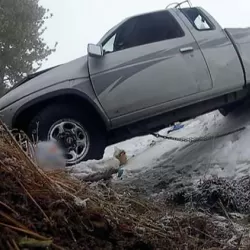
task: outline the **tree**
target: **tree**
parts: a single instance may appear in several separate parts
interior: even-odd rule
[[[55,50],[56,46],[52,49],[47,46],[42,37],[42,35],[46,29],[45,25],[45,20],[53,16],[49,12],[49,10],[39,5],[39,0],[0,0],[0,95],[6,85],[12,85],[22,78],[25,74],[34,72],[41,67],[42,61],[48,57]]]

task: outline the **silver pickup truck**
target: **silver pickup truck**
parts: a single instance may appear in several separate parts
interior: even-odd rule
[[[0,100],[0,118],[11,128],[23,129],[30,137],[42,140],[53,140],[59,142],[64,149],[68,165],[75,164],[83,160],[102,158],[106,146],[123,140],[157,131],[170,125],[177,121],[183,121],[216,109],[225,114],[244,99],[248,97],[250,82],[250,29],[223,29],[212,16],[203,9],[190,7],[191,8],[173,8],[131,17],[121,22],[104,35],[98,44],[88,44],[88,55],[67,63],[30,75],[17,84],[5,95]]]

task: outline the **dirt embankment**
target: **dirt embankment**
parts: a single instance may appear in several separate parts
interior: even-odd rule
[[[184,206],[175,207],[173,202],[165,202],[165,198],[156,202],[142,199],[140,194],[133,192],[128,188],[115,190],[110,182],[85,183],[73,178],[68,174],[60,172],[44,172],[35,165],[20,148],[18,144],[6,129],[0,126],[0,249],[6,250],[29,249],[68,249],[72,250],[89,249],[200,249],[248,249],[248,239],[245,235],[245,227],[235,223],[229,216],[226,205],[222,202],[223,216],[217,216],[205,211],[197,212],[195,208],[185,211]],[[205,202],[199,207],[204,207]]]

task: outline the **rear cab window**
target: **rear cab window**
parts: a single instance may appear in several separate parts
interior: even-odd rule
[[[214,30],[215,28],[215,27],[211,21],[209,19],[202,11],[197,8],[184,8],[180,10],[182,11],[182,12],[187,18],[191,23],[195,29],[199,31],[203,31]]]

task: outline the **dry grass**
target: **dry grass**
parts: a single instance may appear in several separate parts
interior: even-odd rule
[[[250,214],[250,202],[249,204],[250,196],[250,176],[245,176],[236,180],[232,180],[225,178],[221,178],[215,177],[203,180],[193,192],[191,192],[187,198],[192,200],[196,207],[204,207],[208,209],[212,212],[223,214],[223,210],[221,204],[223,205],[228,212],[237,212],[243,214]]]
[[[165,207],[147,202],[129,193],[117,193],[104,183],[91,184],[83,183],[62,172],[45,173],[35,165],[20,147],[2,123],[0,130],[0,249],[6,250],[31,249],[38,247],[42,249],[110,249],[183,249],[239,249],[243,242],[240,234],[231,228],[229,222],[217,223],[208,216],[201,214],[171,213]]]

